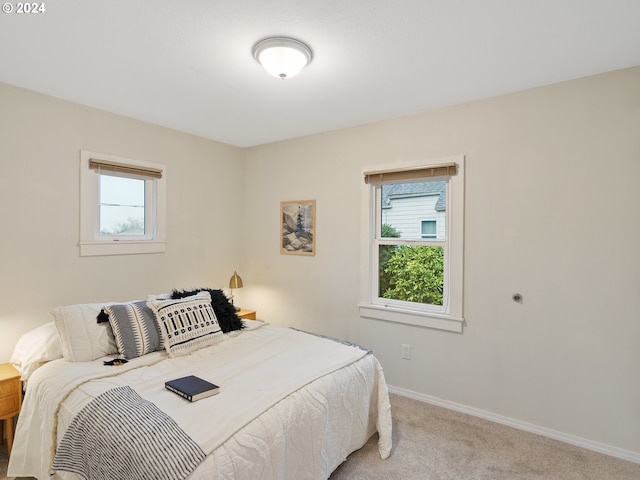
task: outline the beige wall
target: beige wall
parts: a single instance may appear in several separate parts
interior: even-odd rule
[[[178,288],[208,285],[218,288],[226,286],[230,277],[240,262],[240,230],[241,204],[228,199],[241,197],[242,169],[241,150],[217,143],[5,85],[0,83],[0,356],[0,362],[7,361],[20,334],[32,327],[50,320],[46,312],[58,305],[92,302],[130,300]],[[167,251],[163,254],[99,257],[80,257],[77,244],[79,237],[79,173],[80,149],[161,163],[167,165]]]
[[[632,452],[640,462],[640,185],[640,68],[633,68],[399,119],[250,149],[247,153],[243,226],[243,302],[267,321],[351,339],[374,349],[384,368],[389,384],[417,394],[460,404],[618,449]],[[367,208],[362,208],[362,166],[435,158],[457,154],[466,155],[465,284],[464,307],[466,325],[463,335],[360,318],[357,311],[361,279],[362,233]],[[280,200],[317,199],[317,253],[316,257],[280,256],[278,245]],[[401,343],[412,345],[412,360],[401,360]],[[514,291],[524,296],[522,305],[510,300]]]

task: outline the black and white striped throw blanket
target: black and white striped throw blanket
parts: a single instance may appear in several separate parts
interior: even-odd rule
[[[89,480],[99,480],[126,479],[130,480],[157,479],[185,479],[205,459],[205,453],[174,421],[154,404],[142,398],[130,387],[124,386],[111,389],[98,396],[83,408],[73,420],[57,449],[52,470],[73,472]]]

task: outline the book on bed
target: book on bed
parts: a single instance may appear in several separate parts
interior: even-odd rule
[[[220,389],[219,386],[193,375],[183,377],[165,382],[165,388],[181,396],[189,401],[193,402],[219,393]]]

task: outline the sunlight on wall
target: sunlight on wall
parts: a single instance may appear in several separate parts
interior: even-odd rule
[[[286,292],[276,286],[256,285],[249,285],[247,281],[243,289],[234,292],[237,305],[257,311],[257,319],[270,323],[277,324],[280,317],[277,313],[283,306],[287,304],[287,297]]]

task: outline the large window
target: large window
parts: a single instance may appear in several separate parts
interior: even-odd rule
[[[421,181],[379,182],[376,186],[376,197],[380,196],[380,209],[376,219],[376,234],[373,239],[374,248],[378,257],[377,272],[378,285],[376,289],[380,303],[403,306],[401,302],[410,302],[429,306],[435,311],[441,311],[444,303],[444,272],[446,243],[446,210],[447,182],[443,180],[425,180]],[[438,217],[434,220],[419,220],[426,216]],[[441,223],[440,236],[437,235],[439,221]]]
[[[360,305],[361,316],[457,331],[462,331],[462,250],[464,157],[457,157],[451,161],[427,165],[417,165],[365,171],[369,202],[370,235],[368,240],[367,297]]]
[[[163,165],[83,151],[81,155],[81,230],[80,251],[81,255],[102,255],[152,253],[159,253],[165,251],[164,230],[164,177],[167,169]]]

